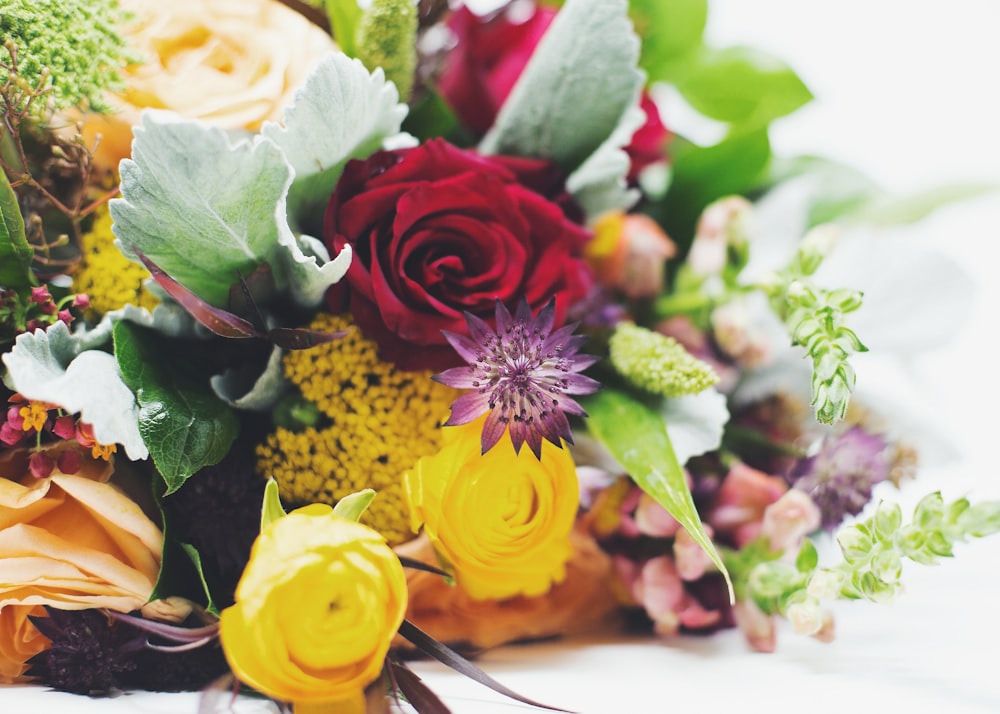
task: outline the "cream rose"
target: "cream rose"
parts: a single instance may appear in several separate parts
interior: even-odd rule
[[[143,61],[126,68],[124,92],[108,99],[115,111],[109,115],[87,115],[84,124],[84,137],[91,146],[99,133],[101,138],[94,160],[101,168],[116,169],[120,159],[130,156],[131,130],[143,108],[169,109],[189,118],[203,120],[226,129],[257,130],[265,120],[280,120],[283,111],[316,63],[336,47],[328,34],[276,0],[122,0],[121,5],[136,18],[123,31],[131,47]]]
[[[23,619],[31,606],[49,605],[62,609],[108,608],[124,612],[139,608],[148,600],[156,580],[162,546],[162,533],[134,502],[106,480],[114,469],[110,463],[92,459],[89,454],[81,454],[83,465],[75,475],[62,474],[57,467],[49,478],[36,479],[29,473],[27,448],[5,452],[0,459],[0,617],[4,633],[16,632],[17,641],[32,643],[31,626]],[[32,655],[33,645],[0,651],[0,681],[10,681],[22,673],[24,661]],[[58,463],[57,451],[79,447],[74,442],[63,442],[49,449],[54,462]]]

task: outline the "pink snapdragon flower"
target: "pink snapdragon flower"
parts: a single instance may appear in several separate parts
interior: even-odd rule
[[[775,502],[789,489],[782,478],[768,475],[741,462],[738,462],[731,467],[718,491],[715,505],[709,513],[707,520],[719,534],[727,536],[739,549],[760,535],[766,508]]]

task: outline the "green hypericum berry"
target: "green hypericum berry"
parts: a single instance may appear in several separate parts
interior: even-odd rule
[[[0,0],[0,37],[12,44],[16,59],[17,75],[22,87],[19,97],[22,106],[3,107],[4,111],[22,112],[26,98],[24,92],[32,93],[40,89],[51,89],[45,96],[34,101],[29,111],[31,120],[44,122],[52,111],[75,107],[84,107],[99,111],[106,109],[103,99],[105,90],[121,88],[120,70],[129,58],[125,42],[117,33],[117,25],[124,17],[117,0]],[[0,51],[1,64],[10,66],[12,60],[9,47]],[[6,84],[11,77],[7,67],[0,67],[0,84]]]
[[[631,323],[620,323],[609,341],[611,362],[621,375],[635,385],[651,393],[669,397],[677,397],[698,393],[715,384],[719,378],[708,364],[694,357],[674,339]]]

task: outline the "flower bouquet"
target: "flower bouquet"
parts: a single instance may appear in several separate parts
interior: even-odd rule
[[[478,669],[466,656],[499,644],[561,635],[610,622],[663,637],[738,627],[755,650],[773,651],[777,620],[824,642],[834,637],[830,600],[888,601],[900,591],[903,562],[936,563],[962,541],[1000,530],[1000,504],[927,495],[906,518],[897,504],[872,502],[874,486],[911,477],[917,452],[877,404],[854,399],[853,358],[870,339],[851,322],[870,306],[850,278],[831,271],[841,221],[862,215],[882,196],[868,183],[830,182],[850,171],[830,162],[772,157],[768,124],[809,102],[810,91],[786,65],[761,52],[705,44],[706,3],[676,0],[523,0],[486,7],[423,0],[291,1],[0,0],[2,129],[0,133],[0,337],[4,369],[0,447],[0,678],[99,697],[129,690],[204,691],[208,709],[234,688],[298,712],[449,711],[406,662],[429,655],[507,696],[538,706]],[[726,132],[705,145],[673,127],[667,110],[678,99]],[[787,241],[767,218],[789,208],[807,218]],[[820,558],[823,533],[836,533],[839,555]]]

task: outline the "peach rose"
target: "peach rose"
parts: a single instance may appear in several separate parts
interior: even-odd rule
[[[34,479],[28,468],[29,449],[16,449],[0,454],[0,618],[4,637],[13,632],[13,637],[0,652],[0,681],[10,681],[22,673],[24,661],[38,651],[25,618],[30,608],[46,604],[63,609],[107,608],[128,613],[147,602],[157,578],[163,534],[139,507],[115,486],[106,482],[113,470],[113,463],[93,459],[88,453],[81,453],[82,467],[75,475],[65,475],[57,467],[47,479]],[[74,442],[62,442],[48,449],[56,464],[61,450],[79,448]],[[10,650],[11,642],[25,643]]]
[[[45,609],[39,605],[10,605],[0,608],[0,683],[12,683],[24,672],[26,661],[49,646],[49,640],[37,630],[27,616],[45,616]]]
[[[115,112],[107,115],[88,115],[84,122],[84,138],[91,147],[99,133],[102,137],[93,161],[101,168],[116,169],[119,161],[131,155],[132,130],[143,108],[169,109],[189,118],[203,120],[226,129],[257,130],[265,120],[280,120],[283,108],[290,104],[294,92],[321,58],[336,47],[329,35],[277,0],[122,0],[120,4],[136,18],[124,31],[125,37],[142,61],[125,69],[125,90],[108,99]]]

